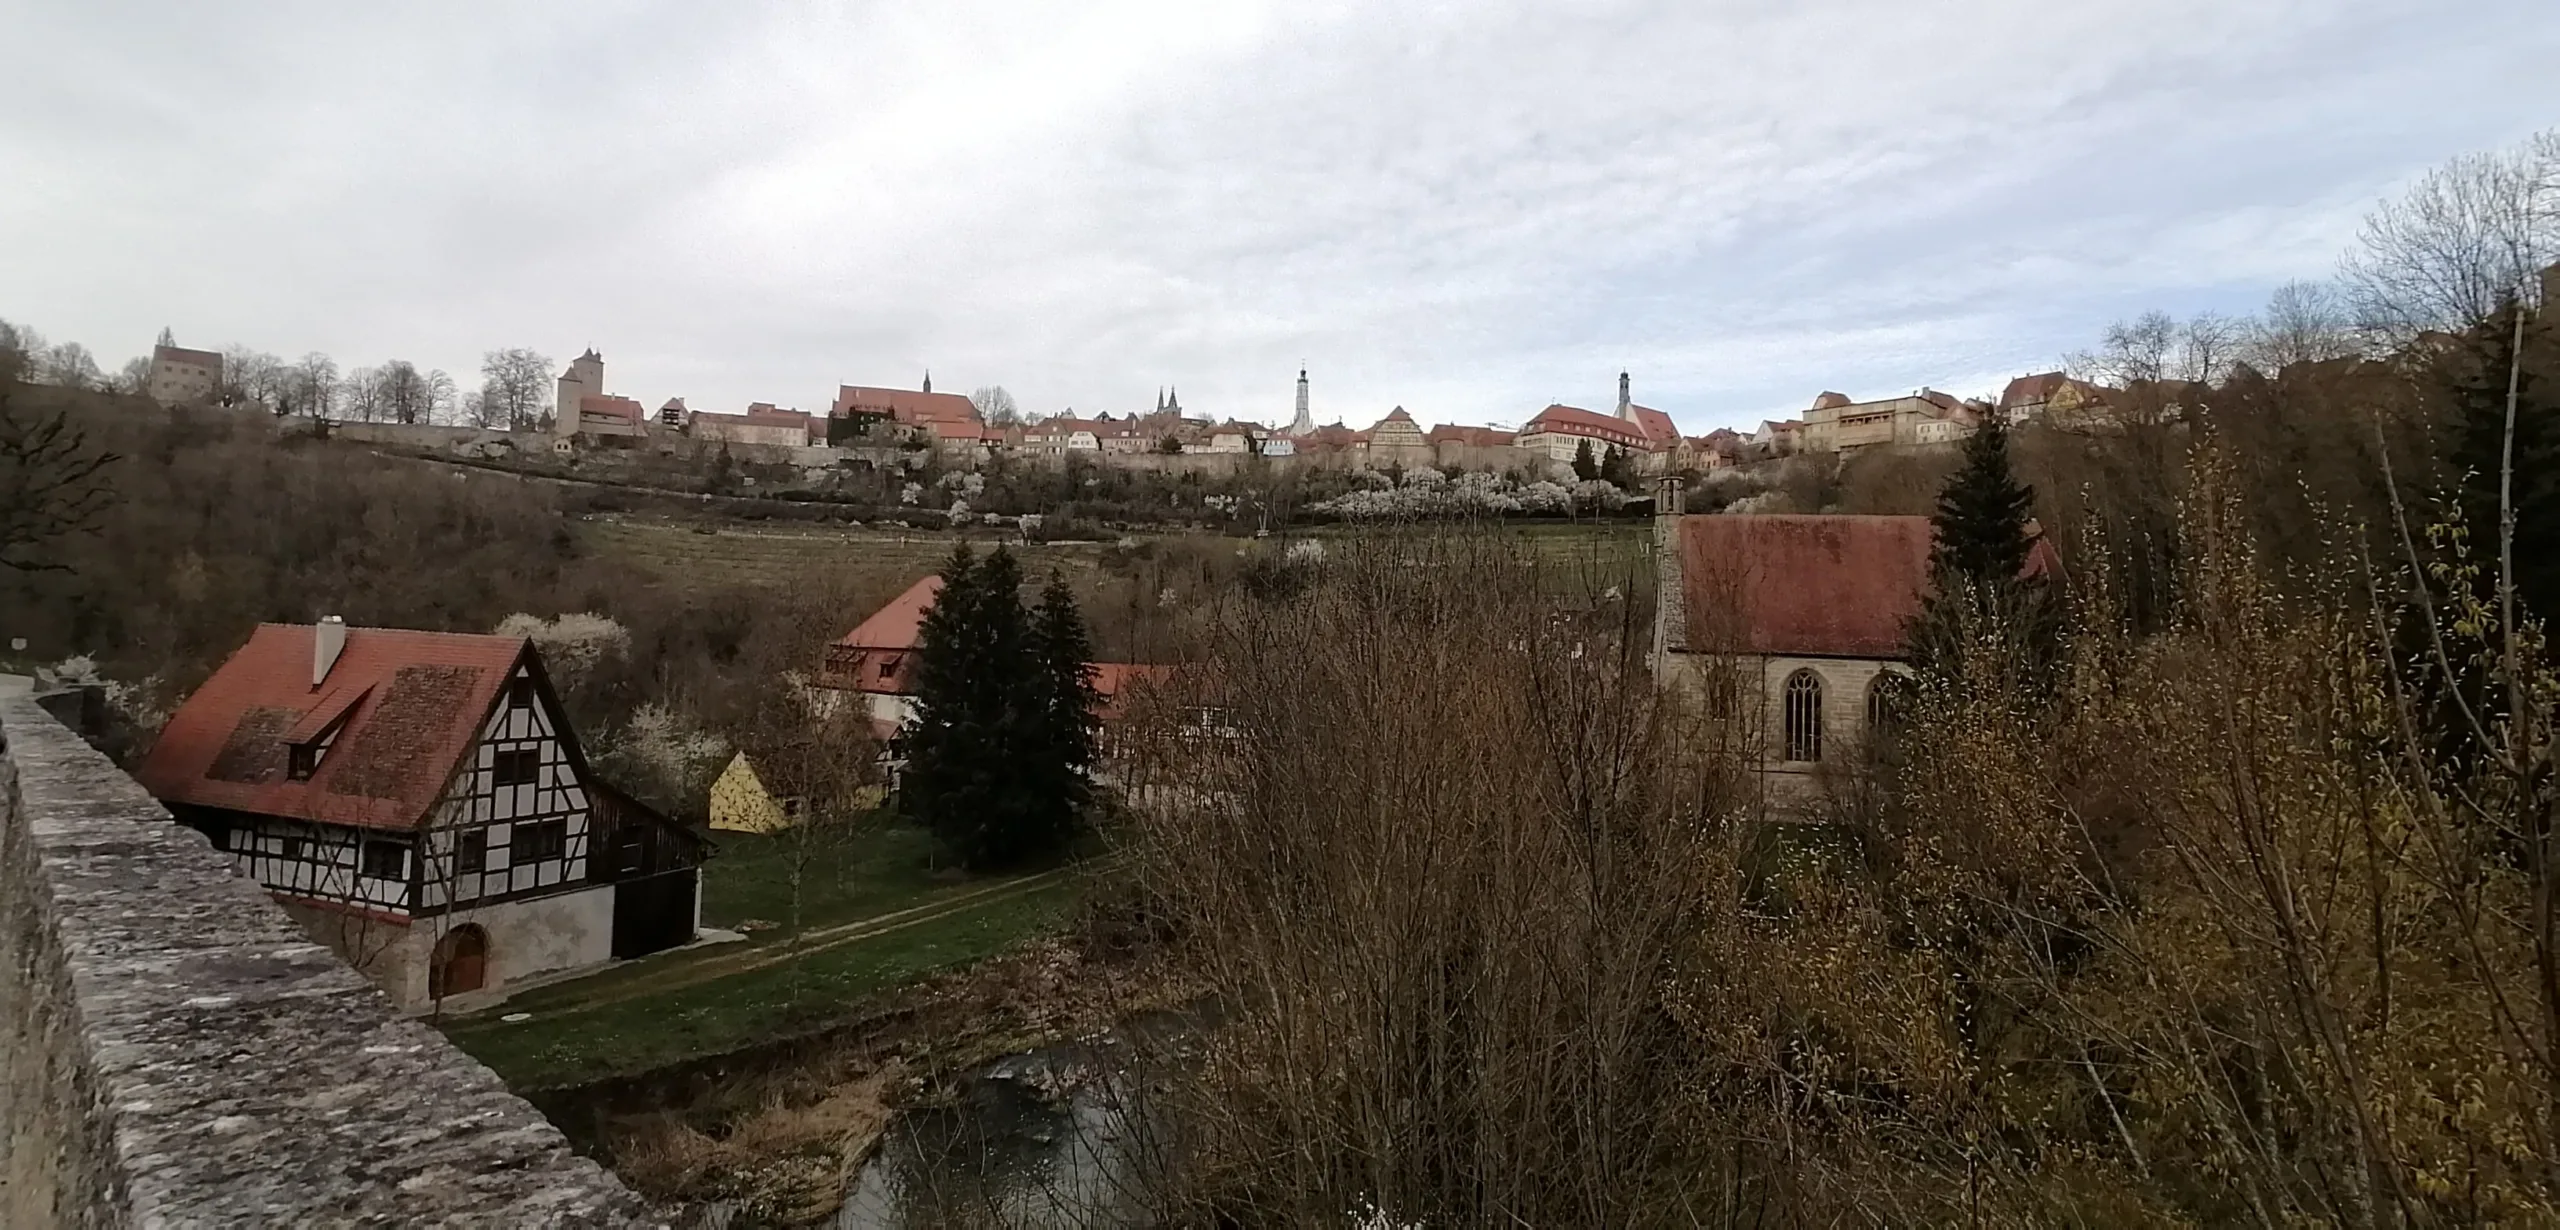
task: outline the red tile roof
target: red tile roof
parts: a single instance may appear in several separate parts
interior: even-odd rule
[[[472,747],[520,658],[539,662],[522,638],[365,628],[349,628],[344,648],[319,689],[311,687],[314,630],[310,625],[262,625],[171,717],[135,777],[164,802],[372,828],[413,829],[427,818]],[[310,779],[294,780],[287,775],[288,740],[314,738],[340,712],[345,718]]]
[[[1836,409],[1854,404],[1853,399],[1835,391],[1824,391],[1817,396],[1813,403],[1812,409]]]
[[[633,424],[639,424],[647,415],[640,403],[633,399],[621,396],[588,394],[580,397],[579,408],[581,416],[594,416],[618,419]]]
[[[937,599],[943,582],[939,574],[930,574],[917,581],[838,640],[837,644],[857,648],[907,650],[916,646],[922,621]]]
[[[1389,423],[1397,423],[1412,424],[1414,421],[1411,415],[1401,406],[1396,406],[1371,427],[1373,431],[1379,426]]]
[[[853,655],[834,655],[830,660],[843,662],[844,669],[852,671],[859,691],[912,695],[907,656],[919,645],[921,624],[940,593],[942,578],[937,574],[923,577],[836,642],[838,646],[858,651]],[[1119,709],[1118,697],[1130,686],[1151,684],[1165,676],[1171,668],[1143,664],[1095,663],[1091,679],[1103,702],[1104,717],[1115,716]],[[885,674],[876,668],[884,662],[889,668]]]
[[[1516,433],[1489,427],[1443,424],[1431,428],[1426,438],[1433,444],[1451,443],[1479,447],[1511,446],[1516,438]]]
[[[1999,405],[2005,409],[2021,404],[2042,402],[2049,399],[2051,395],[2067,378],[2061,370],[2018,377],[2009,382],[2000,396]]]
[[[1630,407],[1649,442],[1656,450],[1676,448],[1680,442],[1681,435],[1676,425],[1667,413],[1641,405],[1634,405]]]
[[[1060,415],[1033,424],[1029,430],[1030,434],[1038,436],[1064,436],[1079,432],[1102,434],[1110,425],[1094,420],[1086,420]]]
[[[1524,435],[1551,433],[1593,438],[1631,448],[1648,448],[1650,443],[1645,425],[1571,406],[1553,403],[1530,420],[1519,434]],[[1662,416],[1662,423],[1669,423],[1667,416]]]
[[[1100,699],[1098,716],[1105,721],[1117,720],[1125,711],[1129,702],[1149,688],[1160,684],[1172,676],[1173,668],[1167,666],[1125,663],[1094,663],[1089,677]]]
[[[161,345],[155,345],[153,357],[154,362],[170,362],[219,369],[223,361],[221,354],[217,352]]]
[[[913,390],[841,385],[830,415],[841,417],[851,413],[885,414],[895,422],[912,426],[940,423],[978,425],[981,420],[975,406],[963,395],[947,393],[929,393]]]
[[[1893,659],[1905,656],[1905,627],[1919,610],[1929,582],[1930,521],[1917,516],[1692,515],[1677,522],[1689,648],[1694,651]]]

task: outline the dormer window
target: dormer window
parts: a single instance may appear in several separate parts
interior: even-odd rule
[[[313,776],[326,749],[324,745],[316,743],[288,745],[288,778],[297,781],[307,781]]]

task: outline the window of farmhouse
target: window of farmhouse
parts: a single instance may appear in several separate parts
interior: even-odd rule
[[[565,821],[556,819],[536,822],[519,822],[512,827],[510,846],[510,865],[519,866],[562,857],[565,851]]]
[[[1800,670],[1789,677],[1784,688],[1783,730],[1786,760],[1792,762],[1819,761],[1822,753],[1822,684],[1811,670]]]
[[[533,783],[538,775],[539,753],[532,749],[518,750],[502,750],[495,752],[492,762],[494,786],[502,787]]]
[[[402,880],[406,878],[408,848],[404,844],[384,841],[366,841],[362,851],[362,873],[368,878]]]

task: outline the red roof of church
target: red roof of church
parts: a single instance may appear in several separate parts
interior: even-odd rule
[[[1646,446],[1647,438],[1642,425],[1580,408],[1552,403],[1533,418],[1522,430],[1521,435],[1550,432],[1599,438],[1638,447]]]
[[[1929,582],[1930,520],[1919,516],[1695,515],[1679,519],[1683,595],[1689,646],[1694,651],[1891,659],[1905,656],[1905,627],[1919,610]]]
[[[1929,518],[1916,516],[1772,515],[1686,515],[1678,520],[1682,591],[1689,647],[1692,651],[1895,659],[1907,656],[1906,631],[1929,591],[1933,529]],[[2061,557],[2037,523],[2030,521],[2026,532],[2034,539],[2020,573],[2022,578],[2060,578]]]
[[[539,659],[524,638],[350,627],[344,648],[318,688],[313,688],[313,626],[264,624],[173,714],[134,776],[164,802],[372,828],[412,829],[426,819],[472,746],[519,659]],[[314,739],[334,723],[338,732],[309,780],[288,776],[288,742]]]
[[[840,417],[853,412],[884,414],[899,423],[917,426],[933,424],[980,424],[981,418],[976,408],[965,396],[948,393],[931,393],[914,390],[841,385],[830,414]]]

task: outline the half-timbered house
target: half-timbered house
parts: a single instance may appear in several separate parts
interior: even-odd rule
[[[312,930],[411,1010],[686,943],[696,933],[702,841],[595,776],[527,639],[349,627],[333,618],[315,626],[264,625],[173,715],[136,775],[183,822],[203,832]]]

